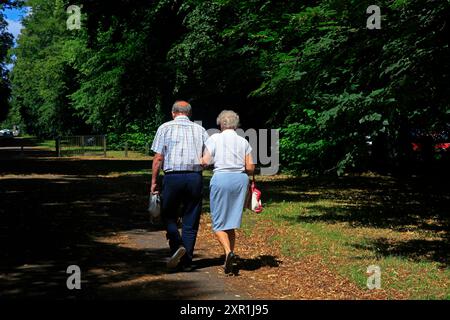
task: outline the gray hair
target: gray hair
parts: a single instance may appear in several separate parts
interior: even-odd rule
[[[225,110],[221,112],[217,118],[217,125],[221,126],[222,129],[234,129],[238,128],[240,120],[238,114],[233,111],[229,110]]]
[[[179,113],[189,115],[192,113],[192,108],[190,104],[188,102],[184,101],[176,101],[173,106],[172,108],[172,112],[175,113]]]

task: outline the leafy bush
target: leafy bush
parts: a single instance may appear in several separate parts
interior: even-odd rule
[[[325,170],[330,166],[330,159],[325,156],[333,145],[332,141],[327,141],[323,139],[317,138],[317,128],[311,125],[307,125],[299,123],[293,123],[280,130],[281,137],[280,140],[280,152],[282,165],[289,171],[293,171],[297,173],[307,172],[310,173],[318,173]]]
[[[145,152],[147,147],[151,147],[152,142],[157,128],[157,124],[153,123],[153,121],[142,124],[136,121],[129,124],[126,127],[125,133],[121,133],[112,132],[107,135],[108,148],[112,150],[123,150],[127,142],[128,145],[128,149],[134,151]]]

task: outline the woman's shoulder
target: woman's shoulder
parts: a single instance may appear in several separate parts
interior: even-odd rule
[[[245,145],[249,144],[248,140],[243,137],[239,135],[238,134],[236,139],[238,139],[238,141],[241,141],[239,142]]]
[[[218,139],[220,139],[220,133],[215,133],[211,135],[210,135],[208,139],[206,141],[207,145],[209,142],[209,144],[217,142]]]

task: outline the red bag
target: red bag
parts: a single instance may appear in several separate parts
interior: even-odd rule
[[[261,213],[263,210],[261,199],[262,194],[260,190],[256,188],[255,177],[253,174],[253,178],[248,190],[247,194],[246,205],[245,207],[255,212],[256,213]]]

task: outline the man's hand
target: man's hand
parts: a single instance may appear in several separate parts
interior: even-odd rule
[[[152,183],[151,186],[151,194],[159,193],[159,187],[157,183]]]

